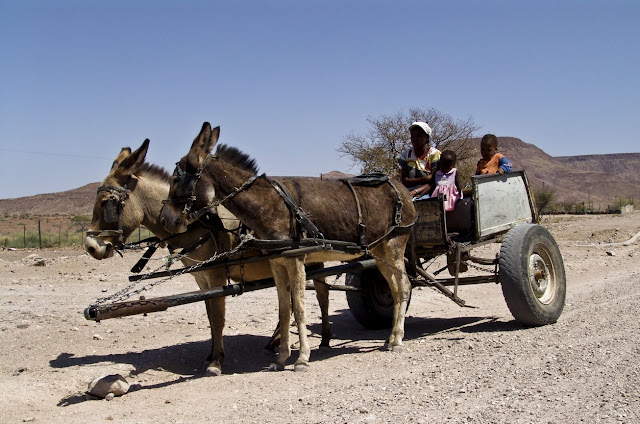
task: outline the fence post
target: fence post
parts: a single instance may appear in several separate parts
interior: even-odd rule
[[[39,248],[42,249],[41,229],[41,222],[42,221],[38,220],[38,230],[39,244]]]

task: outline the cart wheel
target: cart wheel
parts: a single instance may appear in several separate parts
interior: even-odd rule
[[[394,301],[388,283],[378,269],[370,269],[355,273],[346,275],[346,284],[363,289],[360,291],[346,291],[347,300],[350,310],[354,317],[360,324],[369,329],[374,329],[391,328],[393,323]],[[411,299],[411,292],[410,290],[407,305],[407,309]]]
[[[563,310],[566,294],[566,279],[564,265],[560,251],[552,235],[543,226],[532,224],[523,224],[513,228],[506,234],[500,250],[499,267],[499,276],[503,292],[508,308],[516,320],[526,325],[538,326],[556,322]]]

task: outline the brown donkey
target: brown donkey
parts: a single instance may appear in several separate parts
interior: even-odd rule
[[[262,240],[291,240],[312,233],[327,240],[340,240],[370,247],[368,251],[375,258],[379,269],[389,284],[394,301],[393,327],[388,342],[391,349],[400,351],[404,334],[404,318],[411,287],[405,271],[404,254],[409,235],[408,230],[415,220],[416,214],[409,192],[396,181],[376,187],[349,186],[341,181],[325,181],[314,178],[294,177],[274,183],[267,178],[256,177],[257,170],[254,161],[233,147],[219,146],[215,155],[210,155],[219,138],[219,127],[213,128],[206,122],[187,155],[180,160],[172,178],[169,198],[162,211],[161,220],[166,229],[173,233],[185,232],[188,222],[202,211],[221,202]],[[270,370],[283,370],[290,353],[289,336],[289,320],[292,303],[300,341],[300,353],[294,367],[295,371],[307,369],[310,351],[307,339],[304,299],[305,275],[304,263],[354,259],[363,255],[325,250],[302,257],[283,257],[270,261],[278,293],[281,345],[276,361],[269,366]],[[190,175],[191,187],[184,188],[184,175]],[[282,191],[291,193],[288,201],[283,200]],[[306,223],[305,229],[301,229],[297,222]]]
[[[112,257],[116,248],[120,247],[139,226],[143,225],[159,238],[163,239],[171,234],[160,225],[159,218],[163,200],[168,197],[170,174],[158,167],[144,162],[149,144],[147,139],[133,154],[130,148],[123,148],[115,160],[111,169],[98,191],[93,212],[93,217],[84,245],[87,252],[94,258],[99,260]],[[192,274],[201,290],[227,285],[227,276],[236,281],[251,281],[272,277],[270,265],[266,262],[247,263],[242,270],[237,266],[229,267],[227,271],[218,269],[196,272]],[[224,356],[222,333],[225,323],[225,298],[205,300],[212,338],[212,348],[205,375],[220,375]],[[238,243],[234,234],[224,231],[214,231],[208,241],[182,259],[184,266],[191,266],[222,252],[228,251]],[[322,314],[322,347],[329,347],[331,334],[328,313],[328,287],[321,278],[313,281]],[[169,244],[175,248],[190,246],[210,230],[196,227],[177,237],[170,239]],[[236,229],[240,222],[222,206],[217,211],[227,229]],[[278,340],[271,340],[271,345],[277,346]]]

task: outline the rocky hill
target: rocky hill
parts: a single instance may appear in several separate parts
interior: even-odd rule
[[[530,182],[534,189],[545,187],[555,189],[557,201],[569,203],[591,202],[595,208],[599,202],[602,205],[617,204],[619,198],[640,200],[640,153],[553,157],[547,154],[533,144],[526,143],[517,138],[501,137],[499,150],[512,161],[515,169],[525,169]]]
[[[42,194],[24,197],[7,199],[0,199],[0,216],[30,214],[36,216],[65,215],[91,215],[99,182],[88,184],[76,189],[61,192]]]
[[[513,162],[515,169],[525,169],[533,189],[550,188],[556,190],[556,200],[561,203],[570,203],[591,202],[593,208],[600,209],[610,205],[616,205],[620,198],[640,200],[640,153],[552,157],[534,145],[513,137],[499,137],[500,145],[499,150]],[[99,183],[90,183],[74,190],[10,199],[0,199],[0,216],[31,214],[32,215],[90,215]],[[321,176],[325,179],[341,178],[351,175],[336,171],[332,171]]]

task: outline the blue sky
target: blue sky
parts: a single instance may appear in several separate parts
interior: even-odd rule
[[[147,159],[169,169],[185,153],[205,120],[221,127],[221,140],[250,153],[267,175],[316,175],[333,170],[358,172],[336,149],[347,134],[366,132],[366,117],[387,115],[413,107],[435,108],[456,118],[472,117],[483,133],[518,137],[554,156],[638,152],[640,111],[640,2],[634,0],[582,1],[480,1],[334,0],[212,1],[0,0],[0,154],[1,160],[0,199],[67,190],[103,179],[121,146],[139,147],[146,137],[152,141]]]

